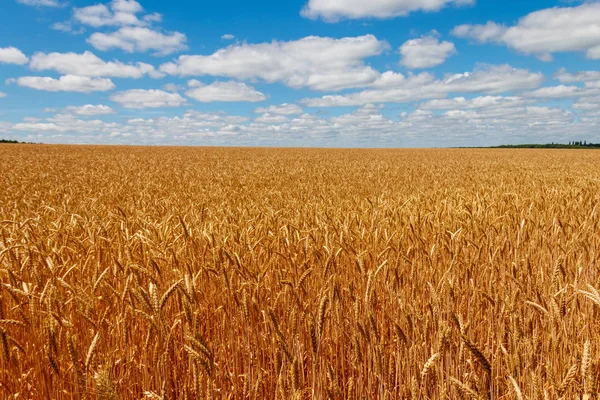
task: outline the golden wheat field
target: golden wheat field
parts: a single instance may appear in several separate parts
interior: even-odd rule
[[[586,399],[597,399],[600,377],[600,255],[600,152],[563,150],[367,150],[96,147],[28,145],[0,145],[0,399]]]

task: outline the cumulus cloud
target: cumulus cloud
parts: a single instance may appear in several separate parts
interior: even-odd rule
[[[473,71],[460,74],[447,75],[443,80],[437,82],[443,92],[451,93],[452,92],[475,93],[480,92],[493,94],[534,88],[540,86],[544,79],[544,74],[532,72],[528,70],[514,68],[506,64],[504,65],[484,65]]]
[[[421,104],[419,107],[420,110],[440,110],[463,109],[478,109],[495,107],[493,108],[504,108],[522,106],[528,104],[532,104],[532,100],[527,100],[517,96],[481,96],[470,99],[466,99],[465,97],[457,97],[450,99],[434,99]]]
[[[559,70],[555,76],[561,83],[589,82],[590,81],[600,81],[600,71],[582,71],[574,73],[569,73],[564,69]]]
[[[85,28],[81,27],[77,29],[73,27],[73,25],[71,21],[67,21],[63,22],[57,22],[51,25],[51,28],[55,30],[74,34],[81,34],[85,32]]]
[[[151,108],[179,107],[186,104],[186,99],[177,93],[172,93],[159,90],[152,90],[134,89],[113,94],[110,99],[115,102],[126,108],[132,108],[136,109]]]
[[[30,68],[34,70],[53,70],[63,74],[68,74],[81,76],[94,77],[141,78],[146,75],[155,78],[163,76],[160,72],[156,71],[153,66],[145,63],[127,64],[117,61],[105,62],[90,51],[86,51],[81,54],[71,52],[67,53],[37,53],[32,56],[30,64]]]
[[[66,108],[66,111],[77,115],[86,116],[106,115],[110,114],[114,114],[115,112],[111,107],[104,105],[94,105],[88,104],[81,106],[70,106]]]
[[[129,26],[127,25],[142,26],[148,22],[138,18],[137,14],[141,13],[143,10],[142,6],[135,0],[112,0],[109,5],[101,4],[97,4],[81,8],[74,8],[73,18],[76,22],[97,28],[105,26]]]
[[[144,22],[148,23],[157,22],[161,22],[162,20],[162,14],[155,12],[156,13],[148,14],[146,15],[142,18]]]
[[[388,89],[402,87],[407,89],[410,88],[418,88],[431,83],[431,82],[435,81],[435,77],[432,73],[426,72],[422,72],[418,74],[410,73],[406,75],[392,71],[386,71],[380,75],[377,79],[368,86],[369,88],[382,89]]]
[[[522,69],[516,69],[508,65],[487,65],[473,71],[460,74],[448,75],[441,79],[436,79],[429,74],[412,75],[408,77],[395,73],[390,73],[383,77],[386,85],[376,84],[377,88],[341,95],[327,95],[320,98],[305,99],[302,103],[314,107],[351,106],[391,102],[396,103],[405,103],[427,99],[444,98],[451,93],[474,93],[497,94],[519,90],[533,89],[539,87],[543,81],[544,77],[541,73],[535,73]]]
[[[144,27],[122,27],[118,31],[110,33],[103,33],[97,32],[91,35],[87,40],[94,48],[104,51],[115,49],[121,49],[129,53],[153,51],[156,56],[163,56],[175,52],[187,49],[185,43],[187,39],[184,34],[177,32],[170,32],[164,33]]]
[[[115,123],[108,123],[100,120],[80,119],[76,116],[72,114],[57,114],[55,116],[41,120],[25,120],[12,126],[12,130],[23,132],[28,132],[39,135],[62,133],[73,133],[76,143],[80,143],[79,135],[89,135],[90,138],[105,134],[108,138],[112,133],[122,130],[122,125]]]
[[[201,102],[259,102],[265,100],[266,96],[251,86],[244,83],[232,81],[226,82],[215,82],[209,85],[204,85],[193,79],[188,85],[192,88],[185,93],[189,97]]]
[[[112,81],[107,78],[95,78],[70,75],[65,75],[57,79],[49,77],[31,76],[20,77],[14,80],[19,86],[40,90],[55,92],[73,92],[88,93],[96,91],[108,91],[115,87]]]
[[[281,82],[292,88],[308,88],[325,91],[365,86],[376,80],[380,74],[364,62],[365,58],[381,54],[389,46],[385,42],[377,40],[372,34],[366,36],[337,39],[311,36],[299,40],[286,42],[274,41],[270,43],[252,44],[235,44],[219,50],[211,55],[182,55],[174,62],[161,65],[160,70],[168,74],[184,76],[201,76],[206,75],[226,77],[239,80],[260,79],[268,83]]]
[[[474,25],[466,24],[457,26],[452,30],[452,34],[458,37],[464,38],[473,39],[481,43],[494,42],[500,42],[502,37],[507,32],[507,27],[496,23],[492,21],[488,21],[485,25]]]
[[[447,41],[440,42],[435,36],[424,36],[424,37],[407,41],[399,49],[402,58],[400,63],[405,66],[412,69],[433,67],[444,63],[448,57],[457,53],[454,43]]]
[[[596,118],[600,117],[600,95],[594,97],[587,97],[580,99],[573,104],[571,108],[580,112],[585,116],[588,117]]]
[[[30,6],[35,6],[42,7],[40,6],[53,7],[61,7],[62,5],[61,3],[56,0],[17,0],[18,3]]]
[[[521,126],[524,128],[530,128],[536,125],[546,125],[558,123],[567,123],[573,121],[573,115],[569,112],[560,108],[533,106],[525,107],[495,108],[494,107],[483,109],[452,110],[446,111],[440,119],[447,121],[450,124],[449,120],[457,120],[469,124],[480,124],[493,122],[495,126],[500,122]]]
[[[475,0],[309,0],[301,12],[303,16],[314,19],[319,18],[329,22],[335,22],[341,19],[380,18],[389,18],[401,16],[405,16],[412,12],[419,11],[431,12],[432,11],[437,11],[448,5],[455,5],[459,6],[464,5],[474,4]]]
[[[529,97],[547,99],[556,99],[569,98],[593,96],[600,95],[600,81],[587,81],[583,86],[567,85],[561,85],[545,87],[524,94],[524,96]]]
[[[368,104],[348,114],[332,117],[328,122],[334,126],[338,126],[343,127],[347,130],[350,128],[359,132],[364,132],[372,134],[376,131],[387,132],[397,127],[397,123],[389,118],[382,115],[378,107]],[[351,132],[346,132],[346,136]]]
[[[0,98],[6,97],[8,95],[5,93],[0,91]]]
[[[136,0],[113,0],[107,4],[100,4],[74,9],[72,20],[54,25],[55,29],[73,32],[72,24],[74,23],[98,28],[105,27],[120,27],[115,32],[95,32],[86,40],[95,48],[104,51],[115,49],[120,49],[130,53],[152,51],[154,55],[162,56],[186,49],[185,43],[187,39],[183,33],[177,32],[165,32],[151,25],[162,20],[162,15],[158,13],[143,14],[144,10]]]
[[[280,105],[272,105],[268,107],[264,108],[256,108],[253,112],[260,114],[267,114],[288,115],[295,115],[303,113],[303,109],[299,106],[294,104],[289,104],[285,103]]]
[[[554,141],[569,141],[574,136],[582,135],[588,137],[593,127],[598,125],[598,121],[583,121],[576,119],[573,113],[558,107],[543,107],[532,105],[528,102],[523,102],[516,97],[504,100],[497,98],[493,101],[489,99],[457,100],[458,108],[452,107],[451,101],[436,109],[447,110],[442,113],[436,113],[426,108],[422,108],[430,103],[425,103],[413,113],[403,113],[399,124],[407,131],[423,137],[430,135],[436,138],[438,143],[459,142],[476,143],[482,145],[488,145],[512,143],[530,143]],[[481,103],[488,103],[484,107]]]
[[[549,99],[563,98],[572,97],[576,97],[580,95],[581,88],[574,86],[559,85],[557,86],[545,87],[523,94],[527,97],[531,97]]]
[[[169,83],[162,86],[162,89],[167,90],[165,91],[177,92],[177,91],[185,89],[185,86],[172,83]]]
[[[60,142],[174,144],[230,144],[232,139],[239,145],[292,145],[305,144],[308,139],[312,145],[327,146],[408,146],[483,145],[525,142],[568,141],[574,137],[591,140],[591,132],[597,132],[600,125],[590,104],[582,105],[580,112],[590,112],[579,118],[569,111],[556,107],[542,107],[520,102],[514,98],[503,100],[497,95],[494,99],[486,98],[455,101],[459,108],[454,108],[449,102],[438,112],[420,108],[410,113],[403,113],[398,119],[383,115],[381,108],[373,105],[366,105],[351,112],[333,116],[305,113],[291,117],[271,114],[261,115],[253,119],[220,112],[208,112],[188,111],[180,115],[169,117],[134,118],[117,123],[97,120],[81,119],[72,114],[58,114],[48,119],[28,119],[2,128],[8,132],[20,132],[38,136],[37,141],[51,141],[52,135],[61,133]]]
[[[554,7],[533,12],[520,19],[516,25],[508,27],[491,21],[484,25],[459,25],[452,31],[455,36],[472,39],[482,43],[492,42],[505,45],[521,53],[533,55],[544,61],[551,61],[553,53],[580,51],[585,52],[588,59],[600,59],[600,3],[592,2],[573,7]]]
[[[8,47],[6,48],[0,48],[0,63],[9,64],[15,64],[22,65],[28,63],[28,57],[22,52],[18,49],[14,47]]]
[[[289,120],[289,118],[283,115],[278,115],[267,113],[265,113],[259,117],[255,118],[254,122],[268,124],[270,125],[287,123]]]

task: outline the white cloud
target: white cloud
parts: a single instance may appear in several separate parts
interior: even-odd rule
[[[554,7],[533,12],[520,19],[516,25],[509,27],[490,22],[485,25],[462,25],[455,28],[452,33],[459,37],[475,39],[480,42],[494,42],[503,44],[524,54],[531,54],[545,61],[552,61],[552,53],[562,52],[581,51],[585,52],[588,59],[600,59],[600,3],[593,2],[574,7]]]
[[[156,22],[161,22],[162,20],[162,14],[156,12],[151,14],[146,15],[142,18],[144,21],[149,23]]]
[[[13,125],[12,130],[23,132],[28,132],[45,135],[43,134],[67,133],[71,132],[77,138],[81,135],[91,135],[87,137],[95,137],[103,134],[108,136],[117,131],[123,128],[119,123],[108,123],[100,120],[78,119],[74,114],[56,114],[55,116],[41,120],[29,120],[25,119],[24,122],[18,123]],[[76,142],[80,142],[78,138]]]
[[[450,99],[434,99],[421,104],[419,107],[420,110],[440,110],[463,109],[477,109],[494,107],[497,108],[501,108],[521,106],[532,103],[532,100],[526,100],[520,97],[512,96],[482,96],[466,100],[466,97],[457,97]]]
[[[378,107],[371,105],[366,105],[348,114],[334,117],[330,119],[330,123],[334,126],[339,126],[346,130],[349,128],[358,132],[371,133],[375,131],[388,132],[392,129],[396,128],[397,124],[389,118],[382,115]]]
[[[112,0],[108,5],[100,4],[75,9],[72,21],[97,28],[108,26],[116,26],[121,28],[116,31],[108,33],[98,32],[92,34],[87,41],[97,49],[104,51],[115,49],[119,49],[129,52],[140,52],[153,51],[155,55],[162,56],[186,49],[185,43],[187,39],[185,35],[179,32],[163,32],[159,29],[150,27],[153,23],[162,21],[162,15],[158,13],[146,14],[141,14],[144,10],[136,0]],[[55,29],[72,31],[71,22],[55,24]]]
[[[524,69],[517,69],[505,64],[506,65],[485,65],[471,72],[466,72],[462,74],[447,75],[443,80],[438,82],[444,92],[467,93],[475,93],[480,92],[494,94],[534,88],[539,86],[543,82],[544,78],[543,74],[531,72]]]
[[[110,99],[115,102],[126,108],[134,108],[136,109],[151,108],[178,107],[186,104],[186,99],[177,93],[172,93],[159,90],[151,90],[135,89],[113,94]]]
[[[446,121],[449,125],[451,120],[463,121],[464,123],[476,125],[480,124],[491,123],[498,125],[501,123],[508,124],[516,124],[526,128],[530,128],[536,125],[546,125],[560,123],[567,123],[572,121],[573,117],[571,113],[561,108],[556,108],[533,106],[525,107],[499,108],[490,108],[477,110],[473,109],[463,110],[450,110],[444,113],[440,119]]]
[[[226,40],[232,40],[236,37],[234,35],[230,34],[225,34],[221,36],[221,39]]]
[[[185,88],[183,86],[172,83],[169,83],[162,86],[162,89],[167,90],[165,91],[176,92],[180,90]]]
[[[106,78],[94,78],[71,75],[66,75],[56,79],[49,77],[29,76],[21,77],[16,79],[15,82],[20,86],[32,88],[37,90],[41,90],[55,92],[59,91],[88,93],[96,91],[107,91],[113,89],[115,86],[111,80]]]
[[[436,37],[430,36],[425,36],[421,38],[409,40],[402,45],[399,50],[402,57],[401,64],[409,68],[427,68],[436,66],[444,63],[448,57],[456,54],[456,49],[454,43],[447,41],[440,42]]]
[[[194,140],[208,140],[234,136],[239,135],[248,119],[247,117],[234,116],[221,112],[206,113],[194,111],[187,111],[182,116],[168,117],[161,117],[149,119],[138,118],[129,120],[128,125],[123,128],[132,133],[136,136],[149,141],[156,139],[163,142],[170,140],[175,140],[179,143],[184,142],[193,143]]]
[[[561,83],[589,82],[590,81],[600,81],[600,71],[583,71],[577,72],[573,74],[568,72],[564,69],[559,70],[555,76]]]
[[[600,81],[587,81],[582,87],[571,85],[560,85],[541,88],[524,94],[524,96],[536,98],[549,99],[575,98],[582,97],[596,96],[600,95]]]
[[[41,6],[56,7],[60,7],[63,5],[56,0],[17,0],[18,3],[31,6]]]
[[[22,52],[18,49],[14,47],[8,47],[6,48],[0,48],[0,63],[9,64],[15,64],[22,65],[28,63],[28,57]]]
[[[309,0],[307,4],[302,11],[302,15],[309,18],[321,18],[330,22],[334,22],[340,19],[377,18],[390,18],[400,16],[405,16],[412,12],[419,11],[427,11],[425,12],[437,11],[448,5],[464,5],[473,4],[475,0]]]
[[[139,19],[136,14],[140,13],[144,10],[136,0],[113,0],[108,6],[104,4],[97,4],[81,8],[74,8],[73,18],[76,22],[97,28],[105,26],[126,26],[130,25],[137,26],[147,25],[145,21]]]
[[[596,81],[589,81],[584,83],[584,89],[588,90],[588,91],[600,89],[600,80]]]
[[[481,43],[494,42],[499,42],[507,30],[506,26],[500,25],[492,21],[488,21],[485,25],[472,25],[466,24],[457,26],[452,30],[452,34],[458,37],[473,39]]]
[[[435,76],[429,72],[424,72],[417,74],[409,73],[407,77],[404,74],[391,71],[383,72],[378,79],[368,86],[371,88],[380,89],[389,89],[401,87],[406,89],[411,88],[419,88],[435,81]]]
[[[6,93],[2,92],[0,92],[0,98],[6,97],[8,95]]]
[[[600,59],[600,45],[598,45],[594,47],[588,49],[586,55],[588,59],[591,59],[596,60]]]
[[[104,105],[94,105],[88,104],[81,106],[70,106],[66,108],[66,111],[78,115],[85,116],[106,115],[110,114],[114,114],[115,112],[111,107]]]
[[[472,72],[467,72],[460,74],[448,75],[442,80],[437,82],[445,92],[471,92],[500,93],[537,87],[543,82],[544,78],[543,74],[539,73],[534,73],[524,69],[517,69],[505,64],[506,65],[484,65]]]
[[[180,56],[176,62],[161,65],[160,70],[168,74],[184,76],[201,76],[206,75],[227,77],[240,80],[253,79],[261,79],[269,83],[280,82],[292,88],[309,88],[323,91],[365,86],[376,80],[380,74],[364,62],[365,58],[381,54],[388,44],[378,40],[372,35],[337,39],[311,36],[296,41],[255,44],[236,44],[222,49],[211,55],[188,55]]]
[[[579,116],[558,107],[541,107],[519,102],[516,98],[503,100],[498,96],[489,98],[457,100],[458,108],[434,108],[445,110],[441,113],[420,108],[411,113],[402,113],[399,119],[384,116],[379,106],[366,105],[349,113],[329,117],[322,114],[302,114],[292,117],[271,114],[261,115],[254,119],[218,112],[214,113],[191,111],[173,117],[155,116],[147,118],[134,118],[117,123],[79,118],[72,114],[58,114],[50,118],[40,119],[27,118],[16,124],[0,125],[0,129],[12,135],[30,134],[28,141],[92,143],[182,144],[219,145],[235,143],[239,145],[280,145],[349,146],[373,147],[485,145],[558,141],[565,143],[573,139],[593,141],[600,127],[599,119],[593,116],[599,112],[600,99],[591,98],[579,111]]]
[[[51,28],[55,30],[69,33],[77,35],[81,34],[85,32],[85,28],[81,27],[77,29],[74,28],[70,20],[65,22],[58,22],[51,25]]]
[[[583,113],[584,116],[591,117],[600,117],[600,95],[594,97],[588,97],[581,99],[573,104],[572,108],[579,111]]]
[[[551,141],[568,142],[572,137],[582,135],[589,137],[598,122],[582,122],[577,120],[572,113],[561,108],[536,106],[515,97],[503,99],[496,97],[493,101],[484,98],[468,100],[460,99],[456,101],[458,108],[451,108],[451,99],[442,107],[431,108],[448,110],[441,114],[422,108],[431,102],[424,103],[416,112],[408,114],[404,113],[399,124],[405,132],[417,136],[434,138],[436,144],[450,143],[455,146],[460,142],[465,142],[469,145],[493,145],[515,143],[546,143]]]
[[[557,86],[545,87],[523,94],[527,97],[551,99],[559,98],[576,97],[580,95],[581,88],[574,86],[559,85]]]
[[[276,115],[268,113],[266,113],[261,116],[254,119],[255,122],[267,124],[271,125],[274,124],[281,124],[289,122],[289,118],[283,115]]]
[[[295,115],[303,113],[303,109],[299,106],[294,104],[289,104],[285,103],[280,105],[272,105],[268,107],[264,108],[258,108],[254,110],[255,113],[262,114],[266,114],[289,115]]]
[[[251,86],[244,83],[231,81],[227,82],[215,82],[209,85],[204,85],[193,79],[188,85],[192,88],[186,92],[186,95],[198,101],[207,103],[210,102],[259,102],[265,100],[266,96]]]
[[[303,104],[313,107],[351,106],[392,102],[393,103],[405,103],[427,99],[444,98],[451,93],[477,93],[496,94],[539,87],[543,81],[544,77],[541,73],[533,73],[527,70],[513,68],[508,65],[490,65],[462,74],[448,75],[442,79],[436,80],[429,74],[412,75],[407,78],[400,74],[395,73],[383,74],[382,78],[385,84],[378,83],[374,84],[375,89],[370,89],[345,95],[329,95],[318,98],[304,99]]]
[[[200,81],[195,79],[192,79],[187,82],[188,87],[193,88],[198,88],[206,85],[204,83]]]
[[[56,131],[55,132],[62,130],[59,126],[53,123],[41,123],[26,122],[22,123],[18,123],[12,126],[12,129],[18,131],[42,132]]]
[[[177,32],[172,32],[164,33],[144,27],[122,27],[118,31],[110,33],[102,33],[96,32],[89,37],[88,42],[97,49],[104,51],[117,48],[130,53],[135,52],[155,51],[154,55],[163,56],[175,52],[187,49],[185,43],[187,39],[184,34]]]
[[[30,64],[30,68],[34,70],[54,70],[62,74],[68,74],[81,76],[96,77],[140,78],[146,75],[155,78],[163,76],[160,72],[156,71],[153,66],[145,63],[129,64],[125,64],[119,61],[106,62],[101,59],[91,52],[86,51],[81,54],[69,52],[70,53],[37,53],[32,56]]]
[[[131,13],[135,14],[144,10],[137,1],[133,0],[113,0],[111,3],[111,7],[114,12]]]
[[[86,31],[84,27],[74,28],[73,25],[82,25],[97,28],[113,26],[115,27],[134,26],[140,27],[145,26],[149,26],[156,22],[162,22],[162,15],[158,13],[142,14],[143,10],[142,6],[135,0],[113,0],[109,3],[105,4],[98,3],[90,6],[73,9],[73,14],[71,19],[63,22],[58,22],[52,25],[52,29],[75,34],[80,34]]]

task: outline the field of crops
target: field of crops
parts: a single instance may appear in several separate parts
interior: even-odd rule
[[[358,150],[90,147],[29,145],[1,145],[0,150],[0,399],[589,399],[596,398],[600,376],[600,152],[569,150]]]

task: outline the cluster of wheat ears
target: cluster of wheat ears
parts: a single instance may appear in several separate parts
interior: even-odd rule
[[[600,259],[600,153],[581,151],[474,150],[303,150],[14,146],[0,148],[0,399],[597,399],[600,377]]]

